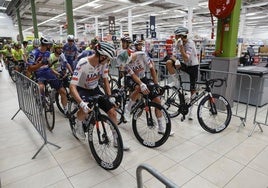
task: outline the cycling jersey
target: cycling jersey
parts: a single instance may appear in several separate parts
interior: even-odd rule
[[[59,57],[56,57],[55,53],[52,53],[50,56],[51,67],[52,69],[58,71],[56,72],[61,72],[66,70],[67,65],[67,61],[63,53],[60,54]]]
[[[63,49],[62,49],[68,63],[74,68],[73,65],[73,61],[74,61],[76,56],[78,52],[78,50],[75,44],[74,44],[70,46],[67,42],[63,47]]]
[[[36,74],[39,75],[48,71],[51,71],[48,64],[49,63],[50,53],[49,51],[41,52],[40,49],[35,49],[30,53],[29,57],[28,62],[30,65],[33,65],[37,63],[37,61],[41,61],[45,64],[40,67],[40,68],[36,70]]]
[[[102,65],[101,64],[94,67],[91,65],[87,57],[83,58],[78,62],[78,63],[74,71],[73,76],[71,82],[71,84],[73,84],[82,88],[91,90],[96,88],[97,86],[98,88],[98,82],[101,76],[103,77],[101,78],[108,78],[108,64]]]
[[[130,63],[126,65],[127,76],[129,76],[133,74],[135,74],[141,79],[145,77],[146,75],[146,71],[154,66],[153,61],[147,56],[145,52],[140,51],[136,51],[138,52],[133,53],[137,55],[137,57],[136,59],[131,61]]]
[[[22,49],[17,50],[13,49],[12,50],[12,54],[16,61],[17,60],[18,61],[23,60],[23,54],[24,54]]]
[[[119,51],[118,50],[118,54],[116,60],[116,65],[119,66],[124,66],[131,61],[131,59],[130,54],[133,53],[129,50],[127,49],[123,49]]]
[[[194,41],[190,39],[187,39],[187,43],[183,45],[184,48],[189,60],[188,62],[184,62],[180,52],[179,49],[179,47],[177,41],[175,41],[173,48],[173,55],[183,63],[187,66],[195,66],[199,64],[197,54],[197,52]]]
[[[0,55],[1,53],[6,57],[12,57],[12,52],[7,49],[3,49],[5,50],[0,50]]]

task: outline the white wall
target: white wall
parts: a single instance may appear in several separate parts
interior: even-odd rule
[[[12,38],[15,42],[17,38],[17,36],[19,33],[18,29],[14,27],[14,25],[12,19],[10,17],[3,13],[0,13],[0,36],[3,37],[12,37]]]

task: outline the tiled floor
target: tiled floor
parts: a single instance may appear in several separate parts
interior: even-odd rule
[[[4,70],[0,75],[0,172],[1,184],[3,188],[25,187],[30,188],[38,188],[42,187],[51,188],[87,188],[91,187],[96,188],[115,187],[126,188],[137,187],[136,176],[136,167],[142,163],[149,164],[179,186],[185,188],[217,188],[221,187],[230,188],[268,188],[268,129],[265,125],[263,134],[257,128],[252,136],[248,138],[248,133],[253,128],[252,119],[255,109],[250,109],[249,117],[244,128],[237,132],[240,121],[238,117],[233,117],[230,126],[223,132],[219,134],[209,134],[200,127],[196,119],[191,122],[187,120],[183,122],[178,118],[172,120],[172,126],[175,136],[169,138],[167,142],[161,147],[154,149],[145,148],[137,142],[132,131],[130,124],[121,125],[120,130],[124,139],[131,147],[130,152],[125,152],[121,166],[113,171],[106,171],[99,167],[92,157],[87,143],[79,142],[72,136],[67,119],[63,118],[57,110],[56,125],[53,133],[47,132],[49,142],[59,145],[60,149],[48,144],[42,149],[35,159],[31,159],[44,142],[23,113],[19,112],[13,121],[11,117],[18,111],[18,102],[16,96],[16,88]],[[144,170],[142,174],[144,187],[151,188],[166,187]]]

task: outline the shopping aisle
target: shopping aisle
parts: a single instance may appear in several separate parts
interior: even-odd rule
[[[137,188],[136,177],[136,167],[143,162],[152,166],[178,185],[184,188],[215,188],[219,187],[234,188],[264,188],[268,186],[268,127],[263,127],[265,133],[260,133],[257,129],[251,138],[247,136],[252,126],[252,119],[247,119],[247,126],[237,133],[237,127],[240,123],[239,118],[233,118],[231,124],[223,133],[212,135],[201,129],[196,119],[191,122],[187,120],[181,123],[179,118],[173,119],[173,130],[176,136],[170,137],[163,147],[152,149],[143,147],[136,140],[129,124],[122,125],[120,129],[124,139],[131,147],[130,151],[124,153],[123,161],[120,167],[113,171],[106,171],[99,167],[91,156],[88,144],[77,141],[72,135],[67,121],[57,110],[56,117],[56,125],[53,133],[47,132],[49,141],[60,146],[60,150],[51,145],[46,145],[33,161],[31,158],[43,144],[42,139],[23,113],[19,112],[15,119],[11,121],[11,117],[18,111],[18,102],[16,96],[16,88],[8,76],[7,72],[3,70],[0,74],[0,163],[0,177],[3,188],[25,187],[30,188],[52,187],[67,188],[107,188],[115,187],[126,188]],[[143,179],[147,188],[165,187],[144,170]]]

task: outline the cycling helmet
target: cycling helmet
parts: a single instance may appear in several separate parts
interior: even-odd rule
[[[20,42],[16,42],[15,44],[14,42],[14,47],[19,48],[21,48],[21,43]]]
[[[91,44],[96,45],[98,42],[99,41],[95,38],[91,40]]]
[[[39,47],[40,45],[40,40],[38,38],[34,38],[36,39],[33,39],[32,44],[34,47]]]
[[[128,36],[123,36],[121,39],[121,41],[125,41],[129,43],[133,42],[132,41],[130,37]]]
[[[41,45],[45,45],[43,44],[47,45],[51,44],[51,41],[44,37],[41,37],[40,39]]]
[[[74,35],[68,35],[67,37],[67,41],[74,41]]]
[[[53,49],[61,48],[64,46],[60,43],[55,43],[53,47],[55,48]]]
[[[180,26],[179,27],[178,26],[174,32],[175,35],[181,35],[186,36],[188,33],[188,29],[184,27]]]
[[[100,42],[96,45],[95,50],[100,54],[106,56],[111,59],[115,56],[115,49],[113,45],[109,43],[105,42]]]
[[[28,41],[23,41],[23,45],[27,45],[28,43]]]
[[[134,42],[135,47],[137,45],[142,44],[144,43],[140,40],[137,40],[135,41]]]

